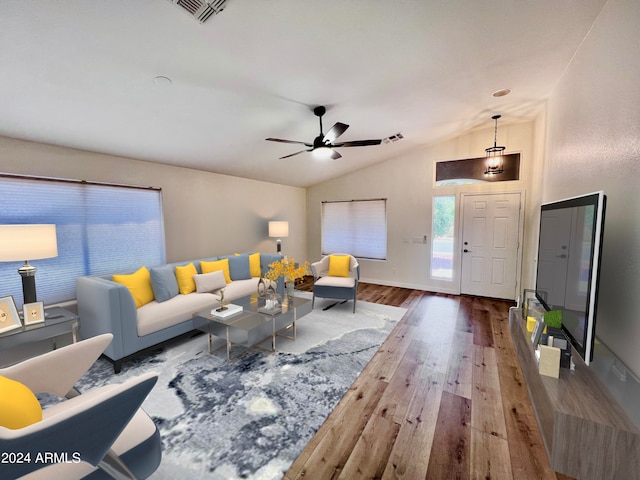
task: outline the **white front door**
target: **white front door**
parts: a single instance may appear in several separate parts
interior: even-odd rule
[[[520,230],[522,225],[521,216],[521,193],[505,193],[501,194],[463,195],[462,248],[461,293],[473,295],[512,300],[516,298]]]

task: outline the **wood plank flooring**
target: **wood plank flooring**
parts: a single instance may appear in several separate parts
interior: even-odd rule
[[[511,302],[475,297],[447,295],[360,283],[358,300],[404,307],[409,310],[285,475],[285,480],[316,479],[495,479],[499,480],[568,479],[550,468],[508,328],[508,312]],[[310,291],[312,282],[307,278],[297,288]]]

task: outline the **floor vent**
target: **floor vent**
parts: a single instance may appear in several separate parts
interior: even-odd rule
[[[390,143],[398,141],[404,138],[403,134],[401,133],[397,133],[397,134],[387,137],[383,139],[383,143]]]
[[[183,9],[191,16],[201,23],[205,22],[214,15],[221,13],[225,8],[229,0],[173,0],[171,1]]]

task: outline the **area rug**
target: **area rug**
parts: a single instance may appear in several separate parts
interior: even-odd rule
[[[282,477],[407,310],[400,308],[358,301],[357,312],[353,315],[351,302],[330,307],[334,302],[320,299],[312,312],[298,321],[296,342],[278,338],[276,354],[253,350],[228,363],[224,348],[210,355],[207,351],[206,337],[202,335],[173,342],[142,358],[124,364],[123,373],[114,376],[111,363],[100,359],[82,380],[80,386],[82,391],[107,383],[120,382],[148,371],[159,372],[159,381],[142,406],[158,425],[163,440],[163,460],[153,479],[274,480]]]

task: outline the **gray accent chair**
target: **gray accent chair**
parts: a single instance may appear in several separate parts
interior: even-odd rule
[[[0,427],[0,452],[17,452],[30,456],[31,462],[5,464],[0,467],[0,477],[5,478],[40,479],[62,478],[66,480],[83,478],[96,479],[141,479],[149,477],[159,466],[161,459],[161,442],[160,435],[153,421],[140,407],[157,381],[157,373],[148,373],[119,384],[112,384],[96,388],[81,395],[73,386],[102,353],[112,339],[112,335],[104,334],[64,347],[0,370],[0,375],[21,382],[36,394],[49,393],[66,398],[44,409],[42,420],[31,425],[15,430]],[[54,460],[36,461],[44,452],[58,454]]]
[[[349,277],[329,276],[329,269],[330,255],[323,257],[320,261],[312,263],[311,267],[314,278],[312,305],[313,309],[316,297],[343,300],[353,300],[353,311],[355,314],[356,308],[356,302],[358,283],[360,274],[359,269],[359,265],[355,257],[347,254],[332,254],[340,256],[344,255],[350,257],[349,268]]]

